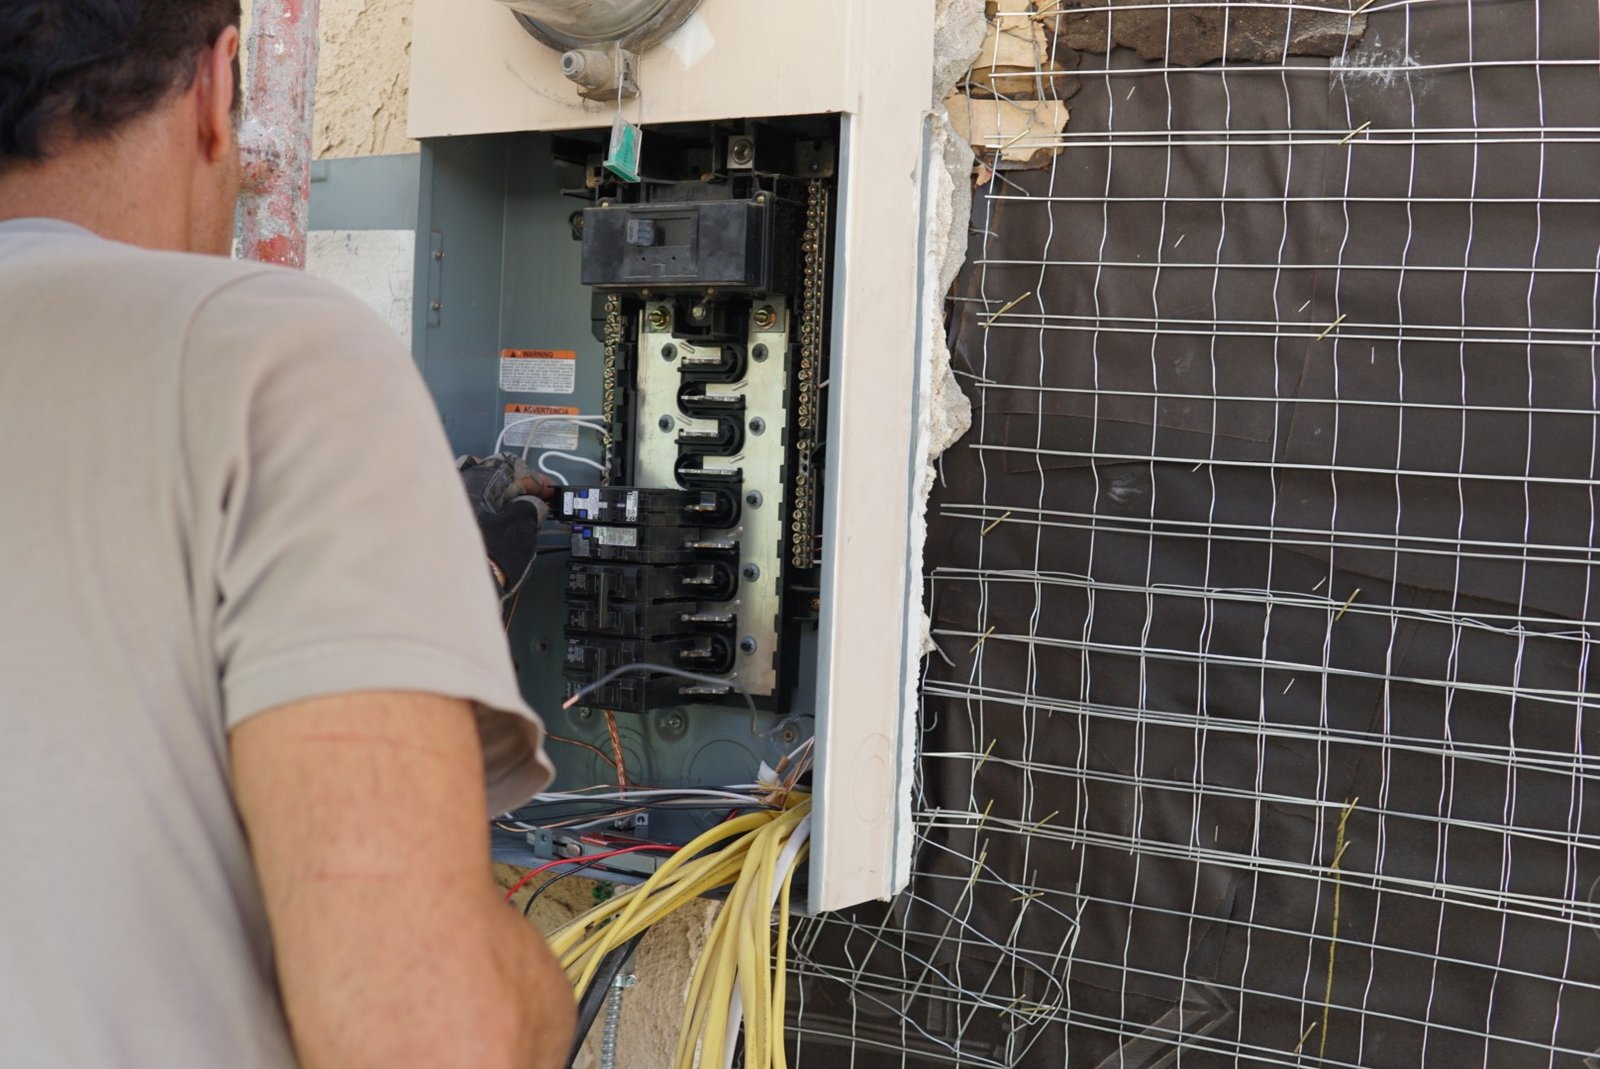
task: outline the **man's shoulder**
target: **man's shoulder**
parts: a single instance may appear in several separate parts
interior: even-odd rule
[[[275,308],[281,316],[293,316],[297,306],[311,306],[358,316],[365,307],[340,287],[298,271],[277,266],[208,255],[148,249],[105,239],[89,231],[54,220],[17,220],[0,223],[0,266],[9,258],[17,269],[61,270],[69,273],[80,283],[94,284],[100,301],[114,300],[119,293],[134,299],[148,293],[173,312],[195,314],[203,308],[222,319]]]

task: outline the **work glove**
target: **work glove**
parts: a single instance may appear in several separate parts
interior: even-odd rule
[[[457,459],[457,467],[484,541],[490,567],[504,599],[516,594],[529,572],[536,554],[538,534],[550,511],[549,501],[556,492],[554,483],[529,469],[520,457],[512,453],[503,453],[485,458],[466,456]]]

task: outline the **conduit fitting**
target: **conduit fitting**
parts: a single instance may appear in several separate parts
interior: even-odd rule
[[[599,100],[634,97],[638,95],[636,72],[637,60],[635,54],[618,48],[609,50],[586,48],[567,51],[561,58],[562,74],[578,86],[580,94],[586,98]]]

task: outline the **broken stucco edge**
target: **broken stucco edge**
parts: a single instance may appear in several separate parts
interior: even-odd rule
[[[988,30],[984,0],[938,0],[935,30],[934,82],[927,121],[928,143],[925,159],[924,246],[919,340],[914,457],[916,461],[908,538],[908,590],[924,591],[923,568],[927,510],[939,456],[971,428],[971,404],[958,385],[952,370],[943,314],[945,300],[966,258],[972,203],[971,174],[977,159],[970,145],[958,133],[944,102],[978,57]],[[907,599],[906,641],[917,643],[906,660],[903,702],[907,720],[900,734],[898,812],[905,816],[896,829],[893,886],[901,888],[909,881],[915,836],[912,808],[917,752],[921,660],[932,648],[927,607],[921,595]]]

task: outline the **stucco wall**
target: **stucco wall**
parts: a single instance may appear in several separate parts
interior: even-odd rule
[[[411,0],[323,0],[321,23],[322,47],[315,108],[315,147],[318,157],[414,152],[416,145],[405,136],[411,33]]]
[[[411,0],[321,0],[319,74],[314,110],[314,150],[318,158],[414,152],[418,145],[405,136],[411,37]],[[251,0],[243,0],[245,27],[248,31]]]

